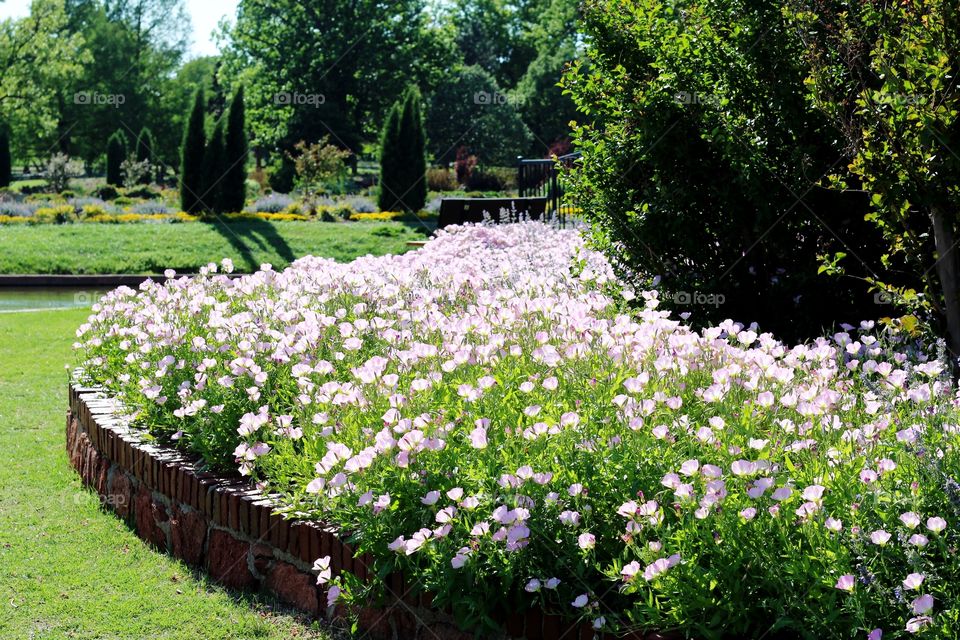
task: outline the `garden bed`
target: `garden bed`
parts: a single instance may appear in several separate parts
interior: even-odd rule
[[[132,428],[117,409],[121,406],[100,389],[70,384],[66,432],[68,458],[85,483],[99,494],[102,504],[124,519],[142,539],[195,567],[203,568],[217,582],[233,589],[262,589],[308,614],[325,618],[336,624],[346,624],[348,615],[368,638],[432,638],[462,640],[473,637],[460,631],[449,614],[430,608],[430,594],[415,593],[399,573],[386,578],[386,596],[381,603],[348,612],[341,607],[325,607],[325,590],[317,585],[312,566],[317,557],[329,557],[333,572],[348,572],[364,581],[369,579],[370,557],[354,557],[354,551],[332,528],[319,523],[285,518],[274,510],[283,506],[266,496],[242,476],[207,472],[195,457],[151,442],[140,429]],[[534,640],[593,640],[596,634],[590,625],[573,625],[556,615],[546,615],[538,608],[503,620],[504,636]],[[659,634],[649,634],[648,640],[660,638]]]
[[[377,576],[417,576],[412,585],[470,630],[498,631],[504,618],[540,608],[607,634],[671,628],[698,637],[774,637],[923,633],[947,638],[960,622],[957,522],[960,518],[960,421],[956,392],[941,363],[908,321],[869,322],[793,347],[732,320],[697,331],[659,308],[658,291],[633,292],[576,232],[524,223],[443,230],[420,251],[341,264],[308,257],[279,273],[269,268],[233,281],[214,272],[105,296],[78,333],[78,354],[85,376],[124,402],[126,412],[154,439],[201,458],[206,466],[247,476],[286,513],[335,525]],[[333,559],[320,555],[314,566],[328,602],[361,608],[382,593],[383,582],[332,570]]]

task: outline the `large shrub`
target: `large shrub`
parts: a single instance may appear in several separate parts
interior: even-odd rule
[[[960,263],[956,244],[960,241],[960,111],[960,90],[952,80],[960,70],[960,8],[954,0],[913,0],[887,5],[829,0],[813,3],[795,0],[787,3],[804,41],[812,103],[836,125],[852,154],[852,162],[834,177],[838,186],[859,185],[869,194],[873,210],[869,217],[886,239],[886,260],[903,261],[918,290],[914,291],[871,273],[870,281],[899,301],[928,314],[947,341],[956,375],[960,375]]]
[[[231,102],[227,119],[226,136],[224,154],[225,174],[223,178],[222,193],[222,207],[225,212],[239,212],[243,210],[246,200],[246,185],[248,148],[245,118],[244,91],[240,86]]]
[[[843,193],[826,189],[826,175],[851,161],[836,127],[808,103],[804,86],[806,71],[802,42],[777,3],[755,0],[704,3],[691,0],[590,0],[584,7],[585,28],[589,36],[588,58],[563,80],[583,114],[574,140],[584,156],[574,179],[575,200],[594,225],[595,241],[610,252],[621,271],[661,274],[668,301],[676,295],[676,307],[693,313],[694,322],[730,317],[756,322],[785,336],[811,335],[832,323],[889,314],[856,278],[885,273],[879,233],[864,221],[870,200],[855,188]],[[818,274],[822,254],[847,253],[849,279],[833,279]]]
[[[116,290],[77,333],[81,360],[91,380],[106,385],[155,437],[201,455],[211,465],[239,470],[293,513],[340,527],[356,552],[371,557],[369,585],[337,575],[327,597],[368,606],[378,578],[400,571],[474,631],[538,603],[606,630],[675,629],[698,638],[864,638],[876,628],[887,638],[904,637],[904,629],[926,629],[927,638],[955,638],[960,618],[960,427],[955,390],[908,334],[871,324],[795,346],[729,321],[698,333],[660,309],[658,291],[623,291],[603,257],[585,248],[577,232],[529,223],[453,229],[414,253],[342,263],[307,257],[282,273],[266,270],[236,281],[216,274]],[[631,309],[625,302],[635,295],[644,302]]]
[[[196,92],[187,123],[181,148],[180,177],[180,194],[181,208],[188,213],[197,213],[202,210],[201,196],[203,191],[204,157],[206,145],[205,122],[205,112],[206,104],[202,89]]]

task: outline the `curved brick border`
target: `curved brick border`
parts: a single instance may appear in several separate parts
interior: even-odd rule
[[[192,459],[175,450],[147,443],[121,418],[115,416],[118,404],[97,389],[72,384],[69,389],[69,407],[66,424],[66,447],[71,465],[78,471],[84,483],[97,491],[103,504],[127,522],[142,539],[196,567],[206,570],[212,579],[230,588],[263,590],[309,615],[334,620],[344,617],[344,610],[325,611],[325,590],[316,586],[311,567],[316,558],[329,555],[334,572],[347,571],[367,580],[368,556],[356,558],[350,546],[339,539],[334,531],[313,522],[288,520],[273,512],[274,503],[239,476],[228,477],[199,471]],[[450,615],[429,607],[429,595],[411,596],[411,584],[395,574],[387,582],[388,598],[383,608],[360,610],[358,625],[364,636],[379,639],[472,640],[472,634],[461,632]],[[594,640],[595,632],[588,624],[573,625],[556,616],[534,609],[504,620],[504,637],[532,640]],[[637,634],[626,640],[643,640],[643,634]],[[660,634],[649,634],[647,640],[660,638]]]

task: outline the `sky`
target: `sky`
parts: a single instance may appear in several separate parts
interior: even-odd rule
[[[189,58],[216,54],[218,50],[212,34],[221,18],[226,15],[232,20],[235,15],[238,0],[184,0],[184,4],[192,22],[192,43],[188,53]],[[11,17],[16,18],[28,15],[31,0],[0,0],[0,20]]]

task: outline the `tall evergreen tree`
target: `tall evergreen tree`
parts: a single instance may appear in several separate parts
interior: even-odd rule
[[[403,190],[400,164],[401,160],[400,142],[399,137],[402,106],[400,102],[396,102],[389,110],[382,132],[380,144],[380,180],[378,200],[378,205],[381,211],[393,211],[397,210]]]
[[[198,213],[202,208],[200,198],[203,192],[204,174],[204,160],[206,143],[205,124],[205,99],[202,89],[197,91],[184,135],[181,151],[180,176],[180,190],[181,208],[187,213]]]
[[[122,185],[121,165],[125,159],[127,154],[127,150],[128,140],[123,131],[118,129],[108,138],[107,153],[106,180],[109,185],[118,186]]]
[[[424,207],[427,193],[425,179],[426,166],[425,155],[425,136],[419,90],[411,86],[391,109],[384,128],[381,143],[381,174],[379,204],[382,210],[395,210],[418,211]]]
[[[245,204],[246,196],[245,190],[246,186],[248,148],[245,123],[244,91],[242,85],[237,91],[230,105],[227,123],[224,156],[225,175],[223,176],[221,204],[224,212],[238,212],[242,210]]]
[[[152,165],[159,164],[155,152],[155,140],[149,128],[143,127],[138,136],[136,142],[136,156],[138,161],[147,161]],[[144,182],[150,182],[150,173],[144,174]]]
[[[5,125],[0,122],[0,188],[9,186],[12,178],[12,165],[9,140],[9,134]]]
[[[407,209],[413,212],[417,212],[424,208],[427,196],[425,147],[426,139],[421,103],[421,96],[419,90],[416,86],[411,86],[406,93],[401,121],[401,135],[404,140],[406,156],[404,164],[407,170],[407,188],[403,200]]]
[[[204,211],[212,213],[224,213],[223,199],[225,166],[224,161],[225,157],[224,122],[222,118],[216,125],[205,150],[202,186],[200,193],[201,207]]]

